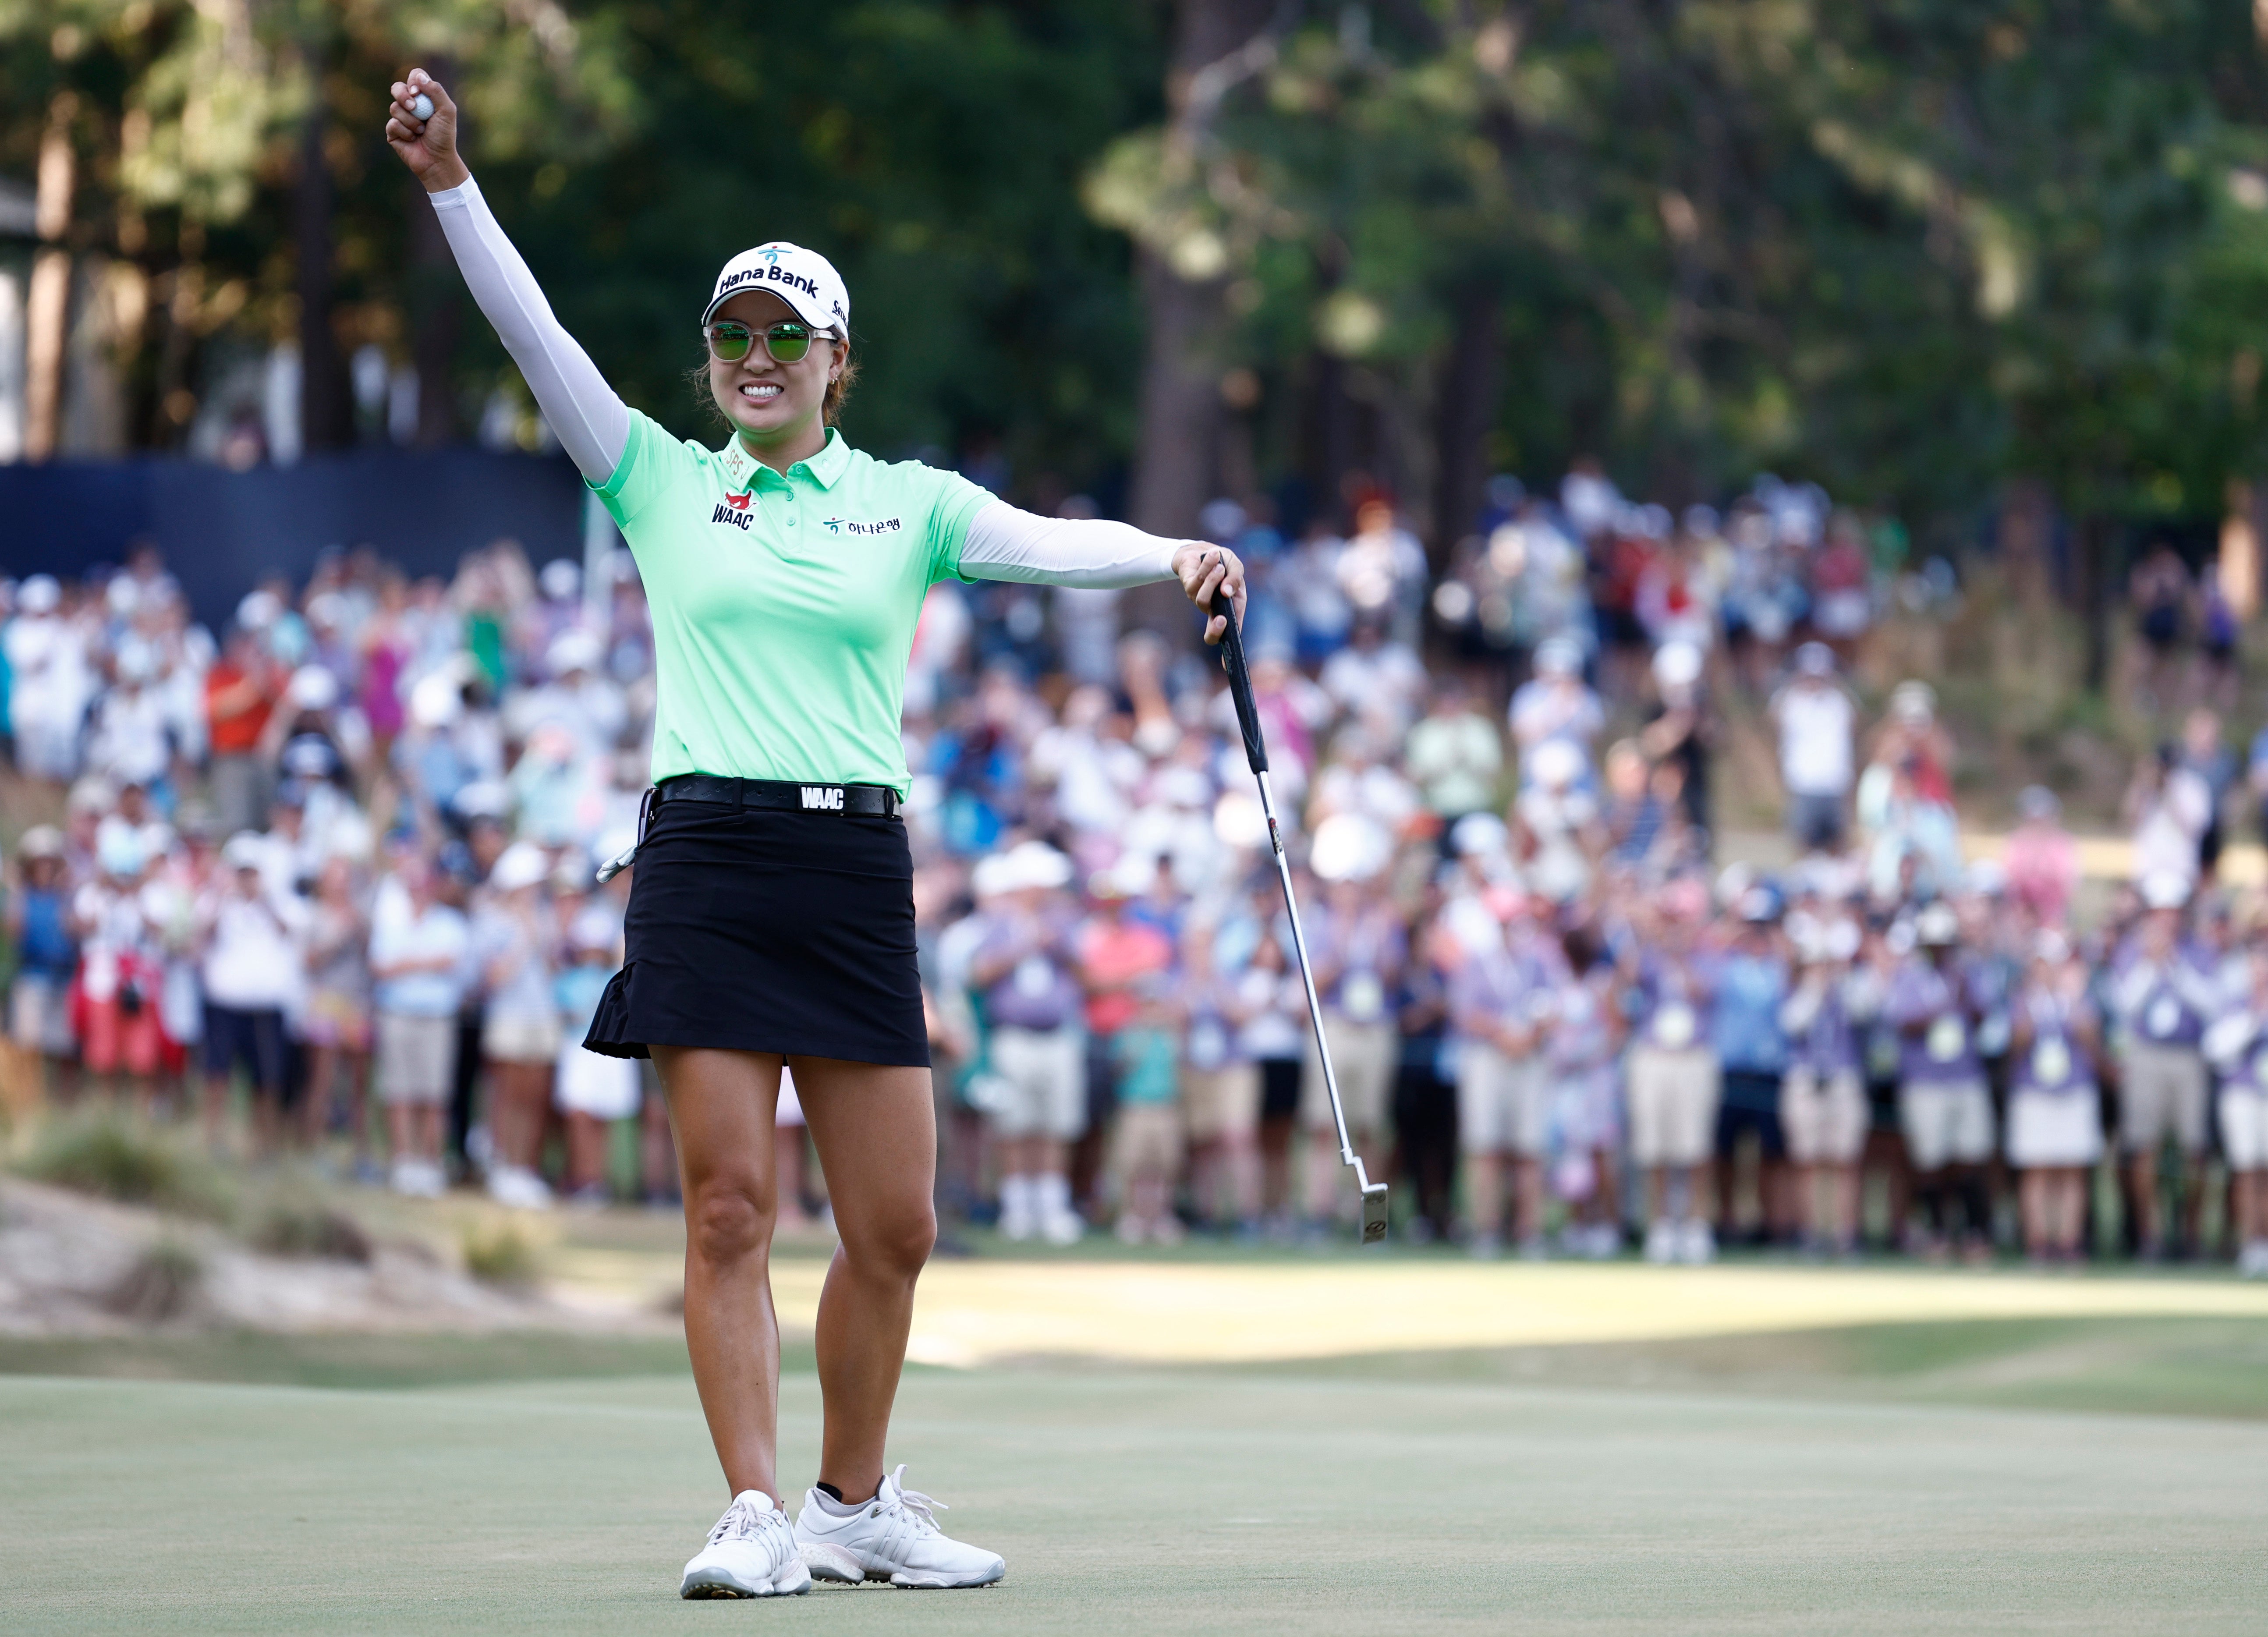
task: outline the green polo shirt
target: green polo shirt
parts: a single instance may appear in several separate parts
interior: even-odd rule
[[[892,785],[903,795],[909,782],[901,735],[902,687],[915,629],[930,585],[956,576],[969,520],[993,497],[958,475],[915,462],[884,463],[850,448],[831,427],[823,450],[783,475],[749,456],[736,436],[720,451],[674,440],[650,417],[633,409],[626,450],[598,496],[622,529],[639,568],[653,623],[659,691],[651,778],[657,781],[691,772],[771,780]]]

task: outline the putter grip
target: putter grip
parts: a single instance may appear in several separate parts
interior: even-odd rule
[[[1239,625],[1231,598],[1218,591],[1213,597],[1212,612],[1226,618],[1226,630],[1220,645],[1223,666],[1227,674],[1232,696],[1250,769],[1256,775],[1268,771],[1267,755],[1260,727]]]

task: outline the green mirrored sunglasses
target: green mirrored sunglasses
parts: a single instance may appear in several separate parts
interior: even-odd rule
[[[814,338],[832,338],[827,332],[815,332],[806,325],[792,321],[778,322],[760,332],[740,321],[724,321],[703,325],[703,331],[713,357],[721,362],[734,363],[746,358],[755,338],[760,333],[771,358],[782,364],[791,364],[805,358]]]

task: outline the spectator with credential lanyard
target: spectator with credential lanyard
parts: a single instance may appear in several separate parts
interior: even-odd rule
[[[1988,1250],[1992,1217],[1983,1169],[1994,1155],[1994,1119],[1984,1068],[1977,1047],[1977,1021],[1955,967],[1958,917],[1948,904],[1931,903],[1915,918],[1912,931],[1917,948],[1894,973],[1884,1007],[1886,1017],[1900,1036],[1899,1111],[1918,1193],[1930,1223],[1926,1250],[1940,1251],[1956,1240],[1972,1256]],[[1956,1229],[1953,1213],[1957,1202],[1963,1220]]]
[[[2011,1029],[2014,1062],[2008,1111],[2007,1160],[2021,1172],[2020,1199],[2027,1252],[2036,1262],[2076,1262],[2081,1255],[2086,1179],[2102,1152],[2096,1065],[2101,1041],[2100,1019],[2088,994],[2085,967],[2074,960],[2065,936],[2052,930],[2038,934],[2032,970],[2014,997]]]
[[[853,450],[833,424],[855,374],[846,286],[824,256],[776,240],[732,258],[699,315],[710,395],[732,432],[719,449],[675,440],[621,399],[558,321],[457,153],[458,108],[441,85],[418,69],[392,87],[387,140],[427,189],[460,269],[566,451],[626,535],[652,616],[659,695],[652,777],[626,923],[625,964],[600,1004],[585,1043],[593,1050],[657,1061],[678,1141],[688,1228],[686,1329],[696,1384],[733,1501],[680,1582],[687,1598],[799,1594],[813,1577],[932,1587],[988,1585],[1005,1572],[999,1555],[950,1540],[882,1457],[919,1274],[933,1242],[934,1111],[915,939],[909,849],[898,809],[908,788],[901,700],[915,625],[933,582],[976,579],[1110,587],[1174,579],[1202,609],[1223,594],[1241,615],[1245,577],[1233,552],[1094,520],[1043,520],[1006,505],[958,476],[917,463],[886,464]],[[784,1064],[792,1067],[842,1238],[821,1302],[815,1342],[825,1413],[820,1474],[793,1525],[777,1501],[777,1332],[767,1264],[777,1204],[773,1111]],[[1226,634],[1225,614],[1206,619],[1208,639]]]

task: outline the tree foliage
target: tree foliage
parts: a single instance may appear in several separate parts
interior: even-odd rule
[[[2198,0],[2097,5],[2034,0],[1984,5],[1925,0],[1591,0],[1513,4],[1406,3],[1280,16],[1195,143],[1152,130],[1123,138],[1090,176],[1088,204],[1192,277],[1231,276],[1254,359],[1314,350],[1346,358],[1409,399],[1440,376],[1460,299],[1478,287],[1500,306],[1509,365],[1493,419],[1497,458],[1538,478],[1591,449],[1646,489],[1704,497],[1765,465],[1827,481],[1837,492],[1929,513],[1974,503],[2008,473],[2041,476],[2081,509],[2217,504],[2219,477],[2259,460],[2257,347],[2245,335],[2264,290],[2260,52],[2242,11]]]

